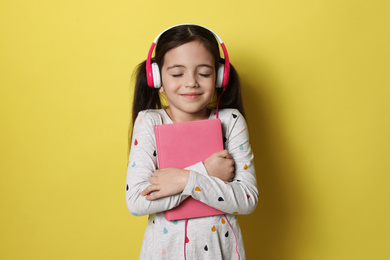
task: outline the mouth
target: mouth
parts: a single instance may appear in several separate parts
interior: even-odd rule
[[[188,99],[195,99],[202,95],[201,93],[183,93],[185,94],[181,94],[179,95]]]

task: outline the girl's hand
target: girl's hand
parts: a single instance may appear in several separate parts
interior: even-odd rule
[[[147,185],[146,189],[141,192],[141,196],[146,196],[146,200],[155,200],[160,198],[169,196],[177,194],[183,191],[187,184],[190,172],[187,170],[176,168],[165,168],[163,169],[159,169],[147,180],[152,184],[148,186]]]
[[[233,180],[234,176],[234,161],[226,149],[213,154],[204,161],[204,164],[209,175],[212,176],[216,177],[222,180],[227,182],[231,182]]]

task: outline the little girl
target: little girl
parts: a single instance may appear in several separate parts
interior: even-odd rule
[[[141,63],[137,71],[133,108],[133,122],[132,141],[127,173],[126,198],[129,211],[133,216],[149,215],[140,255],[140,259],[156,260],[161,259],[175,260],[180,259],[218,260],[245,259],[245,254],[242,236],[236,215],[241,214],[250,214],[255,209],[258,199],[258,193],[253,158],[241,98],[238,74],[229,62],[226,49],[221,39],[209,29],[197,25],[185,24],[171,27],[158,36],[152,45],[147,60]],[[154,131],[156,125],[216,118],[217,114],[221,120],[224,139],[224,150],[214,153],[203,162],[199,162],[184,169],[172,168],[158,169],[156,145]],[[172,221],[165,220],[164,212],[177,206],[190,196],[227,214]],[[161,95],[165,96],[168,103],[167,107],[162,107]],[[220,56],[217,38],[224,52],[224,60]],[[155,58],[151,57],[157,40]],[[220,110],[215,105],[217,98]]]

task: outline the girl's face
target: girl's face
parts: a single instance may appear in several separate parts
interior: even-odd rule
[[[165,54],[164,61],[161,71],[162,83],[161,91],[165,92],[169,105],[166,110],[168,114],[174,122],[180,122],[207,119],[209,115],[207,106],[212,99],[214,94],[216,77],[214,60],[210,52],[204,46],[200,41],[193,41],[172,49]]]

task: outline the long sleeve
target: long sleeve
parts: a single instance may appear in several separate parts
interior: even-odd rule
[[[217,178],[208,175],[206,169],[199,166],[195,169],[191,169],[190,177],[186,187],[182,194],[190,196],[224,212],[232,214],[250,214],[256,207],[258,200],[258,194],[255,170],[253,162],[254,157],[251,148],[245,119],[238,110],[228,109],[225,109],[222,115],[222,110],[220,116],[223,125],[225,138],[225,147],[235,162],[235,177],[233,181],[229,183],[223,181]]]
[[[235,162],[235,179],[231,182],[225,182],[215,177],[209,176],[205,167],[201,161],[185,169],[190,170],[190,177],[186,186],[182,193],[152,201],[149,201],[140,195],[141,191],[145,189],[149,184],[148,179],[156,170],[157,160],[157,156],[154,131],[154,125],[163,124],[163,120],[170,120],[164,114],[149,110],[141,112],[134,123],[133,134],[127,173],[126,197],[128,209],[132,214],[137,216],[162,212],[177,206],[185,199],[190,196],[224,212],[232,214],[250,214],[256,207],[258,200],[258,194],[254,164],[246,123],[244,118],[238,110],[230,109],[222,109],[220,113],[224,137],[224,145]]]
[[[132,142],[128,164],[126,184],[126,200],[128,208],[131,214],[138,216],[157,213],[170,209],[180,204],[181,201],[188,197],[184,193],[163,198],[153,201],[148,201],[139,194],[149,185],[148,179],[156,171],[157,159],[154,129],[154,125],[158,124],[162,124],[162,118],[158,113],[146,110],[139,113],[133,127]]]
[[[249,214],[256,206],[258,199],[258,194],[252,153],[247,132],[245,120],[236,109],[222,109],[219,114],[222,124],[224,139],[224,146],[233,158],[235,162],[235,177],[233,182],[227,183],[217,178],[209,176],[203,162],[198,162],[186,168],[191,173],[184,191],[179,194],[158,199],[150,202],[139,194],[149,185],[148,179],[155,171],[157,167],[157,155],[154,131],[154,125],[173,122],[162,108],[161,110],[150,110],[140,113],[134,124],[131,150],[128,164],[126,192],[127,207],[133,215],[144,215],[149,214],[148,222],[143,239],[140,259],[182,259],[185,251],[188,259],[237,259],[238,255],[245,260],[245,252],[240,228],[236,216],[231,214]],[[196,218],[185,220],[168,221],[163,212],[177,206],[189,195],[207,204],[230,214]],[[210,119],[216,116],[211,111]]]

